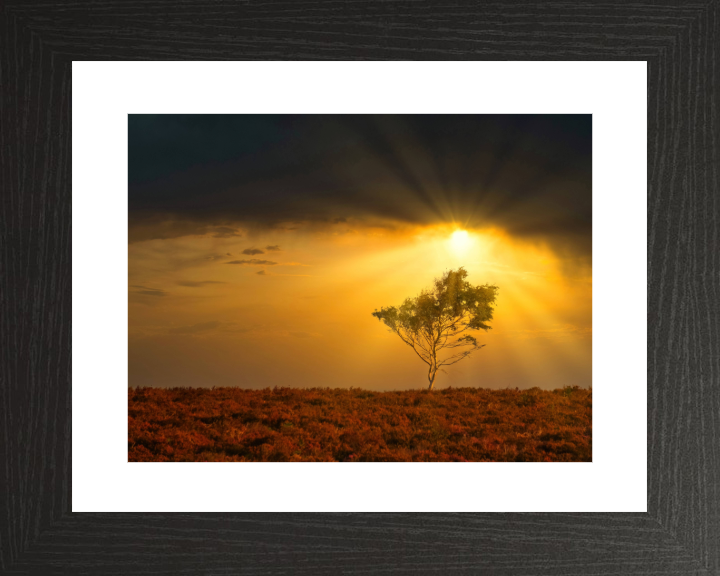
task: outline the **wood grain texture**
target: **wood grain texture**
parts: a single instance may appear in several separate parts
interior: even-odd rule
[[[720,574],[720,136],[718,2],[458,3],[441,6],[423,0],[374,3],[346,1],[244,2],[220,0],[100,1],[92,2],[7,2],[0,7],[0,457],[0,572],[10,574],[473,574],[482,573],[522,575]],[[648,60],[648,514],[71,514],[71,474],[71,60],[227,59]]]

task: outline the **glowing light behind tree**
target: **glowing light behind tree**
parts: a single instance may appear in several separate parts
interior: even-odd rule
[[[470,331],[489,330],[498,287],[489,285],[475,286],[466,281],[467,273],[462,267],[455,271],[450,270],[435,280],[431,288],[423,291],[416,297],[406,299],[401,306],[382,307],[371,314],[382,322],[416,353],[419,358],[428,365],[429,390],[433,389],[434,382],[438,371],[444,371],[443,367],[454,365],[486,345],[478,343]]]

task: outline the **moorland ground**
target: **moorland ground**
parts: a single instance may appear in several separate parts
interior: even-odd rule
[[[535,388],[528,390],[490,390],[478,388],[377,392],[361,389],[304,389],[282,388],[254,390],[235,388],[134,388],[129,388],[128,461],[592,461],[592,390],[573,387],[548,391]]]

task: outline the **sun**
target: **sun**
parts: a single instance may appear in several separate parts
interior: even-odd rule
[[[453,251],[457,254],[463,254],[469,249],[472,244],[472,239],[467,231],[463,230],[458,230],[453,232],[450,238],[450,246]]]

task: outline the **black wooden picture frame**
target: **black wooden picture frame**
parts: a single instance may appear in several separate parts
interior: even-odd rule
[[[182,1],[29,3],[11,0],[0,5],[0,415],[0,572],[10,574],[431,574],[435,573],[528,575],[720,574],[720,18],[717,1],[576,2],[431,4],[425,0],[383,3]],[[76,60],[142,60],[430,59],[448,60],[641,60],[648,65],[648,512],[591,514],[124,514],[71,512],[71,331],[72,300],[71,219],[71,61]]]

